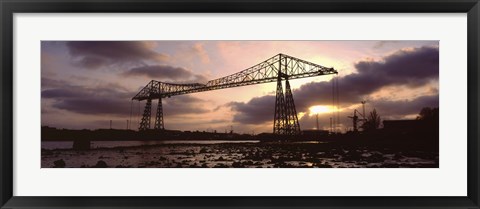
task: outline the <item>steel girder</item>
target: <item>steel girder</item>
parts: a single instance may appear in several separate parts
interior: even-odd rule
[[[251,85],[272,82],[276,82],[280,74],[288,75],[288,80],[325,75],[337,74],[336,70],[293,57],[283,54],[279,54],[247,69],[231,75],[209,81],[205,84],[196,83],[182,84],[175,84],[162,82],[153,80],[148,83],[132,100],[141,100],[163,98],[172,96],[213,90]],[[283,75],[281,79],[286,79]],[[282,69],[279,71],[280,65]]]

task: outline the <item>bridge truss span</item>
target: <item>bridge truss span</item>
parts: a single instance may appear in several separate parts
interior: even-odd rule
[[[326,67],[294,57],[283,54],[278,54],[258,64],[237,73],[209,81],[205,84],[198,83],[180,84],[176,84],[157,81],[152,80],[131,99],[140,101],[147,100],[147,104],[140,124],[139,130],[145,130],[150,129],[150,120],[151,102],[154,98],[159,100],[154,129],[164,129],[163,122],[163,110],[161,102],[162,98],[167,98],[173,96],[229,88],[274,82],[277,82],[276,100],[273,133],[281,135],[293,135],[300,134],[300,129],[294,103],[292,92],[290,88],[289,80],[326,75],[330,75],[339,73],[335,69]],[[282,82],[285,79],[285,94],[284,94]]]

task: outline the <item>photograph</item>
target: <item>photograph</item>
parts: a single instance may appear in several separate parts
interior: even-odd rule
[[[41,168],[313,168],[439,168],[439,40],[434,40],[242,40],[77,40],[61,41],[45,40],[41,43]]]
[[[457,208],[480,209],[479,128],[479,43],[480,0],[421,0],[405,1],[347,0],[343,1],[315,0],[311,1],[277,0],[256,1],[164,0],[91,0],[87,1],[41,0],[0,0],[2,15],[1,101],[0,186],[0,208],[181,208],[188,209],[211,208],[239,209],[278,208]]]

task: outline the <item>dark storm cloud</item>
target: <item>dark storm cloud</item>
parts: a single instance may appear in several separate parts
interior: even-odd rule
[[[41,87],[42,89],[49,88],[55,88],[64,86],[68,85],[68,83],[64,81],[61,81],[44,77],[42,77],[41,80]]]
[[[50,89],[42,91],[42,98],[70,98],[83,97],[88,95],[89,94],[82,90],[84,89],[74,88],[70,88],[66,89]]]
[[[68,85],[66,83],[60,86],[50,85],[48,86],[54,86],[54,88],[49,88],[42,91],[42,99],[49,99],[53,100],[52,107],[55,108],[83,114],[97,114],[120,115],[130,115],[130,99],[136,92],[131,92],[123,91],[121,87],[117,84],[105,84],[101,86],[91,87]],[[49,83],[62,83],[62,82],[51,79],[50,78]]]
[[[130,110],[131,106],[130,101],[126,100],[123,100],[115,98],[66,98],[57,101],[53,103],[53,107],[60,109],[67,110],[72,112],[84,114],[101,115],[112,115],[127,116],[130,114]]]
[[[112,96],[104,97],[106,96],[99,97],[91,94],[84,97],[67,97],[64,95],[60,98],[57,97],[52,105],[55,109],[56,108],[82,114],[97,115],[106,115],[129,116],[131,112],[134,115],[142,115],[145,102],[131,102],[130,97],[116,97]],[[163,99],[164,114],[167,116],[173,116],[189,114],[200,114],[209,112],[209,110],[202,105],[205,101],[188,96],[179,96]],[[152,118],[156,113],[157,101],[152,101]],[[124,93],[120,93],[117,95],[121,95]],[[185,98],[177,99],[181,97]],[[140,105],[140,110],[138,109]]]
[[[133,68],[130,70],[124,73],[125,75],[130,76],[143,76],[143,75],[154,78],[167,78],[177,80],[175,79],[180,79],[186,77],[190,77],[193,73],[183,68],[163,65],[156,65],[154,66],[148,66]]]
[[[371,61],[363,61],[356,64],[355,67],[360,75],[381,79],[379,80],[383,85],[396,84],[405,84],[415,86],[423,85],[425,81],[433,77],[437,79],[439,71],[439,53],[438,48],[426,47],[418,48],[411,51],[403,50],[396,52],[396,53],[385,58],[383,62]]]
[[[343,104],[356,103],[360,101],[370,94],[386,86],[403,85],[407,87],[418,87],[426,84],[432,80],[438,80],[439,66],[439,53],[438,48],[422,47],[407,51],[403,50],[397,52],[389,56],[385,57],[383,61],[362,61],[355,64],[357,72],[340,78],[338,80],[340,96],[340,100]],[[332,98],[332,81],[327,82],[311,83],[303,85],[294,92],[294,97],[298,107],[304,109],[315,104],[331,104]]]
[[[394,101],[382,100],[372,101],[371,106],[376,108],[379,113],[386,116],[396,116],[405,115],[418,114],[423,107],[429,107],[433,108],[435,107],[439,107],[439,95],[432,95],[428,96],[421,96],[409,101],[409,100]]]
[[[241,102],[233,102],[228,104],[235,113],[232,121],[237,122],[244,124],[261,124],[270,121],[272,121],[273,117],[275,101],[275,96],[268,95],[266,96],[253,98],[249,102],[245,103]]]
[[[439,53],[438,48],[423,47],[410,50],[402,50],[384,58],[382,61],[362,61],[355,64],[357,72],[343,77],[338,78],[341,105],[347,105],[359,102],[369,95],[387,86],[401,85],[407,87],[417,87],[425,85],[432,80],[438,80],[439,66]],[[274,108],[275,100],[274,96],[269,95],[252,99],[248,102],[244,103],[230,103],[232,110],[236,111],[233,121],[242,123],[257,124],[272,120]],[[297,112],[306,112],[310,106],[317,105],[330,105],[332,102],[332,81],[326,82],[314,82],[303,85],[298,89],[293,92],[295,103],[297,108]],[[404,101],[399,103],[392,101],[380,101],[375,105],[386,114],[396,115],[403,114],[412,114],[412,111],[417,111],[426,106],[438,105],[438,95],[431,97],[420,98],[411,102]]]
[[[207,101],[192,96],[186,95],[179,95],[181,96],[176,96],[162,99],[165,114],[169,116],[179,115],[192,114],[198,114],[207,113],[211,111],[206,107],[206,105]]]
[[[101,67],[107,65],[114,63],[114,61],[105,58],[89,56],[85,56],[78,60],[77,60],[75,64],[86,68],[89,69],[96,69]]]
[[[76,64],[89,69],[95,69],[107,65],[129,62],[142,62],[150,60],[151,61],[161,61],[167,59],[166,55],[156,52],[153,48],[151,43],[140,41],[71,41],[66,43],[66,45],[70,54],[74,59]]]
[[[53,99],[52,107],[55,108],[82,114],[99,115],[108,115],[129,116],[132,110],[132,114],[139,114],[143,113],[143,109],[144,101],[139,104],[135,100],[132,105],[131,99],[137,92],[132,92],[124,91],[122,87],[117,84],[108,84],[106,85],[93,87],[75,86],[64,85],[64,86],[57,88],[47,89],[42,91],[42,99]],[[169,115],[198,114],[210,112],[206,106],[207,101],[187,95],[182,95],[169,98],[165,98],[162,100],[165,113]],[[152,114],[155,114],[157,102],[153,100]],[[140,113],[138,109],[138,105],[140,105]]]
[[[150,66],[145,66],[141,67],[133,68],[126,72],[122,75],[129,76],[144,76],[152,79],[156,79],[176,81],[186,81],[203,82],[207,81],[206,77],[202,75],[196,74],[184,68],[179,67],[175,67],[164,65],[154,65]]]
[[[69,98],[76,97],[74,98],[89,97],[101,97],[106,98],[111,97],[123,99],[126,98],[131,98],[132,94],[135,94],[135,92],[129,92],[124,90],[126,89],[118,84],[111,83],[109,84],[105,84],[92,87],[81,86],[65,84],[61,86],[57,86],[54,88],[48,88],[42,91],[42,98],[54,98],[58,99],[63,98]]]

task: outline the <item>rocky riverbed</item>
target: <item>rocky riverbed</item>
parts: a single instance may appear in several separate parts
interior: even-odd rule
[[[60,149],[42,149],[42,168],[61,168],[65,167],[80,168],[203,168],[439,168],[438,152],[414,149],[399,150],[394,147],[380,148],[372,146],[352,145],[346,146],[331,142],[314,142],[250,143],[180,144],[160,144],[123,147],[97,148],[86,150]]]

